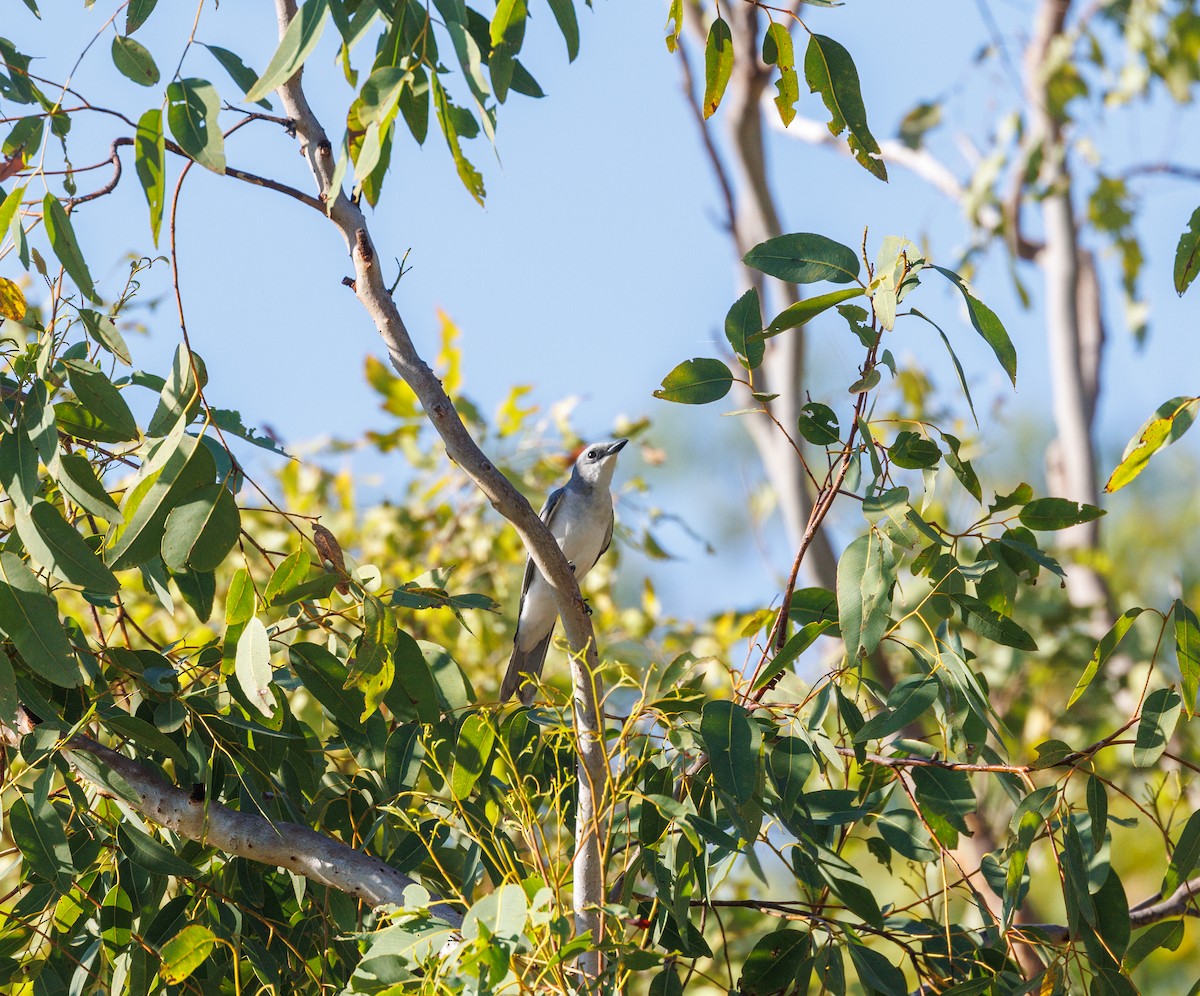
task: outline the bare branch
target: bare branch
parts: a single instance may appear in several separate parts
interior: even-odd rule
[[[574,903],[577,933],[590,932],[598,945],[604,924],[599,913],[604,896],[601,842],[601,802],[611,777],[603,739],[603,721],[597,691],[599,663],[592,626],[573,571],[554,538],[527,500],[483,453],[468,432],[437,377],[416,350],[392,296],[388,292],[365,216],[357,205],[332,184],[335,163],[330,141],[307,101],[302,85],[300,70],[277,90],[328,210],[329,217],[345,241],[355,269],[354,292],[381,335],[395,369],[416,394],[452,460],[469,476],[497,511],[515,527],[536,566],[552,588],[570,651],[579,760],[576,854],[574,864]],[[274,0],[281,37],[297,11],[295,0]],[[582,972],[595,978],[603,965],[595,947],[579,959]]]
[[[305,826],[284,822],[273,823],[262,817],[232,809],[217,801],[197,798],[172,785],[137,762],[81,734],[68,740],[60,747],[79,775],[95,786],[102,795],[123,800],[153,822],[181,836],[222,851],[268,865],[281,867],[374,905],[404,903],[404,890],[416,881],[379,860]],[[452,905],[436,899],[430,911],[456,928],[462,924],[462,913]],[[95,774],[96,765],[77,755],[88,754],[102,765],[104,770],[119,777],[133,794],[118,792]],[[24,708],[20,709],[21,732],[28,733],[39,722]],[[0,735],[11,746],[20,742],[19,732],[4,726]]]
[[[318,199],[280,182],[275,180],[231,167],[227,167],[225,173],[231,177],[284,194],[318,211],[324,212],[324,206]],[[117,187],[122,175],[122,166],[119,154],[119,148],[134,145],[136,140],[126,137],[118,137],[111,145],[109,159],[85,168],[90,169],[96,168],[106,162],[112,162],[114,169],[114,174],[110,181],[102,187],[88,194],[69,199],[66,203],[70,208],[111,193]],[[171,141],[164,141],[165,149],[189,161],[193,161],[181,147]],[[257,119],[265,116],[256,116],[247,120]],[[286,120],[270,118],[268,120]]]

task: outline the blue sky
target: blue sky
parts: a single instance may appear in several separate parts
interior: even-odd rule
[[[721,539],[756,476],[753,454],[721,412],[734,405],[680,410],[650,397],[660,378],[682,358],[714,354],[725,311],[736,297],[731,251],[720,229],[721,202],[680,90],[680,67],[663,45],[665,4],[639,0],[597,0],[594,11],[580,5],[582,54],[571,66],[547,6],[535,0],[525,61],[548,95],[540,102],[513,95],[499,113],[497,159],[481,138],[466,145],[488,186],[483,210],[462,189],[436,127],[423,149],[401,140],[372,229],[385,258],[412,250],[397,297],[417,345],[430,357],[436,349],[436,308],[444,309],[462,330],[466,391],[489,411],[514,383],[527,383],[539,404],[578,395],[577,423],[585,433],[606,434],[618,415],[653,417],[673,444],[669,471],[626,465],[651,480],[659,506],[682,513],[710,538]],[[339,278],[350,270],[332,226],[294,201],[195,168],[182,193],[179,251],[192,344],[208,362],[212,398],[296,443],[322,436],[352,438],[383,421],[361,375],[366,353],[381,353],[378,337]],[[955,135],[983,136],[1013,100],[1013,81],[1003,68],[976,68],[971,58],[990,38],[979,4],[965,0],[923,0],[920,17],[890,0],[852,0],[840,9],[805,11],[810,27],[838,38],[856,59],[872,129],[884,138],[916,101],[946,95],[946,122],[934,145],[961,177],[968,175]],[[1100,426],[1111,452],[1162,399],[1200,390],[1195,341],[1196,292],[1178,302],[1169,284],[1175,242],[1200,193],[1175,180],[1143,181],[1145,288],[1153,307],[1151,340],[1139,351],[1122,328],[1116,290],[1109,294],[1110,342]],[[897,167],[885,186],[844,158],[773,133],[770,140],[771,168],[787,230],[816,231],[856,246],[863,233],[908,235],[951,266],[966,237],[958,208]],[[1001,398],[1005,417],[1045,425],[1048,386],[1034,270],[1021,270],[1036,303],[1021,311],[999,251],[983,261],[976,288],[1006,323],[1022,360],[1015,397],[987,349],[979,347],[955,296],[934,284],[922,291],[922,309],[938,319],[957,344],[982,413]],[[745,537],[720,543],[717,557],[705,557],[678,536],[689,562],[654,568],[672,608],[688,612],[729,603],[728,577],[738,578],[745,601],[769,597],[791,554],[773,541],[766,557]],[[1196,162],[1200,138],[1161,98],[1127,113],[1093,112],[1106,157]],[[16,3],[2,31],[58,79],[116,6],[43,3],[48,23],[40,25]],[[115,282],[124,252],[151,253],[143,199],[128,164],[118,193],[79,211],[76,222],[97,276],[107,249]],[[203,9],[196,38],[233,49],[261,71],[275,44],[269,3]],[[311,183],[293,143],[272,126],[256,124],[229,141],[229,163],[310,189]],[[75,78],[94,103],[109,101],[135,115],[156,103],[161,90],[137,88],[112,68],[107,34],[92,47]],[[815,323],[813,396],[842,399],[856,356],[844,328]],[[306,70],[308,92],[331,134],[339,135],[350,93],[332,63],[333,26]],[[167,75],[173,69],[195,9],[163,2],[139,35]],[[138,366],[165,369],[178,339],[173,302],[164,297],[151,317],[152,336],[134,343]],[[901,326],[892,348],[898,359],[930,364],[939,385],[954,386],[936,337],[923,329]],[[112,121],[77,114],[71,148],[76,165],[104,158]],[[989,5],[1003,32],[1018,41],[1034,6],[1027,0],[1006,0]],[[235,89],[204,49],[190,50],[182,74],[207,77],[231,97]],[[354,464],[377,482],[379,494],[404,470],[377,459]],[[725,439],[714,489],[709,436]],[[821,119],[819,98],[803,94],[799,113]],[[148,293],[166,293],[165,266],[145,282]]]

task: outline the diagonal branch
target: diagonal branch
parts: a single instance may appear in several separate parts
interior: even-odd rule
[[[197,798],[165,781],[141,764],[85,736],[77,735],[64,742],[60,748],[79,774],[95,786],[102,795],[123,800],[153,822],[185,838],[222,851],[268,865],[282,867],[318,883],[342,891],[373,906],[404,903],[404,890],[417,882],[386,863],[305,826],[284,822],[274,822],[253,814],[234,810],[216,801]],[[20,741],[20,732],[29,732],[39,721],[23,707],[20,711],[20,731],[3,727],[0,738],[14,746]],[[462,922],[462,913],[452,905],[437,899],[429,909],[438,917],[457,928]],[[124,783],[120,792],[103,778],[115,775]],[[96,765],[85,754],[102,764],[104,777],[97,773]]]
[[[582,971],[593,978],[600,973],[601,907],[604,898],[601,840],[600,806],[611,776],[603,741],[603,723],[597,686],[599,663],[593,631],[575,575],[549,529],[522,495],[477,446],[435,374],[417,352],[395,302],[387,289],[364,212],[333,184],[335,162],[331,144],[303,91],[301,69],[276,90],[318,186],[319,197],[350,252],[355,272],[354,292],[386,344],[392,365],[418,397],[430,421],[442,439],[449,457],[466,473],[494,507],[518,532],[532,559],[552,588],[570,650],[579,759],[574,901],[577,933],[591,932],[594,947],[579,960]],[[296,13],[296,0],[274,0],[281,38]]]

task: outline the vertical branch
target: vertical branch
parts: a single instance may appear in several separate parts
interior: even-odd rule
[[[736,256],[735,277],[738,287],[755,287],[769,308],[772,296],[779,311],[801,299],[796,285],[769,278],[739,262],[746,252],[757,244],[784,233],[767,172],[762,97],[770,72],[758,57],[759,10],[755,5],[743,3],[723,6],[722,13],[729,25],[736,55],[721,109],[728,126],[728,149],[733,175],[727,174],[707,135],[704,140],[710,151],[710,161],[730,206],[730,235]],[[778,499],[790,543],[795,549],[803,542],[813,507],[813,495],[792,443],[767,419],[742,419]],[[803,400],[805,337],[801,328],[774,339],[757,374],[759,392],[780,395],[767,405],[780,426],[795,427]],[[824,531],[812,538],[806,562],[814,580],[832,589],[836,576],[836,558]],[[687,9],[692,33],[702,39],[705,33],[695,10]],[[700,127],[705,128],[691,83],[686,87]]]
[[[355,269],[354,293],[380,333],[396,371],[413,390],[451,458],[481,490],[495,509],[515,527],[535,564],[551,586],[570,650],[578,758],[578,809],[573,902],[578,933],[591,931],[595,946],[580,958],[580,969],[594,980],[603,968],[598,946],[601,939],[603,890],[601,803],[611,776],[604,745],[598,681],[599,663],[592,627],[574,572],[551,534],[529,503],[477,446],[435,374],[417,352],[382,275],[365,216],[340,188],[333,188],[334,157],[330,141],[308,103],[302,87],[302,71],[298,71],[277,89],[331,220],[344,239]],[[296,0],[274,0],[281,38],[296,13]]]
[[[1099,504],[1093,426],[1103,339],[1099,301],[1099,287],[1090,258],[1080,247],[1072,197],[1072,178],[1062,119],[1053,110],[1049,88],[1052,43],[1063,34],[1072,0],[1043,0],[1037,10],[1032,38],[1024,55],[1030,126],[1026,145],[1027,155],[1042,153],[1041,181],[1047,190],[1042,206],[1044,245],[1037,257],[1045,278],[1045,310],[1056,437],[1047,455],[1048,484],[1054,494],[1084,503]],[[1107,609],[1108,591],[1103,579],[1089,564],[1076,564],[1068,574],[1068,592],[1073,604]],[[1098,545],[1099,523],[1095,521],[1063,530],[1058,539],[1067,548],[1090,550]]]

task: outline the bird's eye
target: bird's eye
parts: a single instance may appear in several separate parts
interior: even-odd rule
[[[598,457],[598,451],[594,449],[588,451],[587,456],[589,460],[596,460]]]

